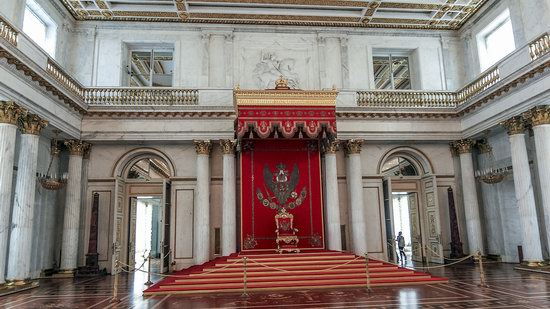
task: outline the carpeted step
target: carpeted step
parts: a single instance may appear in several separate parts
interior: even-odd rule
[[[291,274],[297,276],[315,276],[325,274],[347,274],[354,273],[365,274],[365,268],[360,269],[354,268],[344,269],[338,268],[334,269],[321,271],[295,271],[283,272],[270,270],[264,271],[257,271],[253,272],[247,271],[247,277],[276,276],[282,274]],[[227,272],[221,273],[217,272],[209,273],[193,273],[188,275],[189,278],[229,278],[234,277],[243,278],[243,271],[236,271],[234,272]],[[393,268],[395,269],[384,269],[384,271],[378,271],[376,272],[370,271],[370,276],[385,276],[383,275],[391,276],[395,274],[405,275],[414,273],[414,270]]]

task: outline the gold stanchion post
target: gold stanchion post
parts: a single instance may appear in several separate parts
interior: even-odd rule
[[[120,264],[118,260],[116,260],[115,263],[114,271],[115,271],[114,277],[113,292],[113,296],[111,302],[112,303],[116,303],[120,302],[120,299],[118,297],[118,284],[119,280]]]
[[[244,267],[243,276],[243,292],[241,296],[242,297],[248,297],[247,288],[247,257],[243,257],[243,263]]]
[[[153,282],[151,280],[151,265],[152,257],[150,251],[149,254],[147,258],[148,260],[148,265],[147,278],[148,278],[146,283],[144,284],[148,286],[149,286],[153,284]]]
[[[366,280],[366,286],[367,292],[371,292],[370,281],[369,264],[369,262],[368,253],[365,253],[365,262]]]
[[[483,260],[482,256],[481,251],[478,251],[477,254],[477,258],[479,263],[480,275],[480,284],[477,286],[481,287],[485,287],[485,288],[489,287],[487,283],[486,284],[486,279],[483,264]]]

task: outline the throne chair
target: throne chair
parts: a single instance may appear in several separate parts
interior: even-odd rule
[[[293,227],[293,215],[287,212],[285,208],[281,208],[281,209],[275,216],[275,220],[277,229],[275,231],[277,235],[276,239],[277,249],[277,253],[283,253],[284,251],[298,253],[301,251],[297,247],[299,240],[297,235],[298,229]]]

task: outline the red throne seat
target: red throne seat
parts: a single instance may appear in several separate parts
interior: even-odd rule
[[[277,227],[276,231],[277,236],[276,240],[278,253],[283,253],[284,251],[291,252],[299,253],[300,251],[297,246],[299,241],[297,234],[296,236],[297,231],[299,230],[293,227],[293,215],[287,212],[285,208],[282,208],[275,216],[276,227]]]

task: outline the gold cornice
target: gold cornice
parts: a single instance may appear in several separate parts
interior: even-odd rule
[[[92,110],[87,112],[84,119],[89,118],[167,118],[182,119],[186,118],[209,119],[219,119],[236,118],[236,113],[233,111],[131,111],[109,110]]]
[[[533,127],[548,124],[550,124],[550,105],[540,105],[542,106],[537,106],[528,111],[525,115],[525,117],[529,119],[530,122]]]
[[[346,152],[348,155],[351,154],[360,154],[362,148],[363,140],[361,139],[351,139],[347,141],[346,140],[345,146]]]
[[[332,90],[246,90],[234,89],[234,98],[236,106],[264,105],[287,106],[336,106],[336,98],[338,94],[338,91]]]
[[[195,150],[196,148],[196,153],[200,155],[209,155],[212,148],[212,142],[209,140],[194,140]]]
[[[339,149],[340,142],[338,139],[334,139],[326,142],[324,150],[325,150],[325,153],[330,154],[335,154]]]
[[[472,152],[473,147],[475,144],[475,142],[473,140],[469,139],[462,139],[454,142],[453,141],[453,145],[459,154],[470,153]]]
[[[32,114],[27,114],[25,115],[20,117],[19,120],[19,126],[22,133],[23,134],[41,135],[40,134],[41,130],[47,126],[48,122],[44,120],[40,117],[38,115]]]
[[[234,154],[236,149],[236,140],[220,140],[220,144],[222,151],[223,154]]]
[[[68,147],[70,154],[70,155],[77,156],[83,156],[86,150],[86,149],[90,147],[90,144],[84,141],[80,140],[68,140],[63,143]]]
[[[17,125],[19,117],[24,113],[24,109],[23,109],[13,102],[11,101],[0,101],[0,123],[5,123],[15,125]]]
[[[506,129],[509,135],[522,134],[524,134],[525,128],[526,123],[524,118],[521,116],[515,116],[511,118],[500,123],[500,125],[504,126]]]

